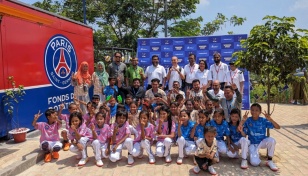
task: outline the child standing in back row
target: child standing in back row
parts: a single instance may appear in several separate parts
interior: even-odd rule
[[[262,148],[267,148],[268,152],[268,160],[266,164],[266,165],[270,167],[271,170],[275,171],[279,170],[272,160],[274,153],[276,142],[274,138],[266,136],[266,128],[274,129],[280,129],[279,123],[278,125],[265,110],[263,114],[262,111],[261,106],[257,103],[255,103],[251,105],[250,111],[252,116],[248,118],[248,112],[245,113],[241,122],[240,121],[239,130],[241,131],[243,130],[245,134],[247,134],[251,144],[250,144],[249,148],[250,158],[250,162],[253,166],[257,166],[259,165],[261,161],[259,155],[259,149]],[[265,117],[266,118],[260,117],[260,116],[261,112]]]
[[[58,120],[57,113],[54,109],[49,109],[45,111],[45,115],[48,121],[47,123],[45,122],[37,122],[38,118],[41,116],[40,111],[36,114],[35,115],[32,124],[35,128],[41,131],[40,144],[41,149],[46,153],[44,161],[46,162],[50,162],[52,157],[55,159],[59,159],[59,151],[62,147],[62,142],[61,144],[60,139],[58,131],[61,126],[62,122]]]

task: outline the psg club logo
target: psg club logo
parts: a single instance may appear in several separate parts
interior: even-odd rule
[[[64,89],[70,86],[71,80],[71,74],[76,71],[77,66],[77,62],[76,53],[74,47],[70,41],[65,36],[61,35],[56,35],[52,37],[51,38],[46,46],[44,58],[45,60],[45,67],[46,73],[51,83],[56,87],[60,89]]]

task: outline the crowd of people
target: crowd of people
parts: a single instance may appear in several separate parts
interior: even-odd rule
[[[195,54],[188,55],[189,63],[183,68],[179,66],[177,57],[172,57],[172,66],[167,70],[159,64],[159,56],[152,55],[152,65],[148,66],[145,71],[138,64],[138,58],[132,58],[130,67],[121,62],[122,54],[117,51],[114,55],[114,62],[105,67],[104,62],[98,62],[96,70],[91,76],[89,69],[88,63],[82,62],[77,72],[72,77],[72,84],[74,88],[75,103],[71,103],[68,108],[69,114],[63,114],[64,104],[61,104],[58,112],[53,109],[46,110],[45,115],[48,122],[37,122],[38,118],[42,115],[39,111],[34,117],[33,126],[41,131],[40,146],[45,153],[45,162],[49,162],[52,158],[58,159],[60,149],[76,153],[79,167],[85,165],[89,159],[87,155],[87,146],[92,146],[97,167],[103,166],[103,159],[108,157],[111,162],[116,162],[121,159],[123,149],[128,149],[128,164],[132,166],[135,157],[142,157],[147,152],[150,164],[155,164],[155,157],[164,157],[166,163],[172,162],[170,151],[172,145],[177,145],[178,151],[177,164],[181,164],[186,157],[191,155],[196,166],[192,170],[198,174],[201,170],[208,171],[213,175],[217,174],[214,168],[214,164],[219,163],[220,157],[241,158],[242,161],[240,167],[244,169],[248,168],[247,158],[252,166],[260,165],[259,149],[266,148],[268,151],[267,164],[273,172],[279,170],[272,160],[276,143],[274,139],[266,136],[266,128],[274,128],[279,129],[280,127],[270,116],[266,111],[262,112],[260,105],[256,103],[251,105],[249,118],[249,112],[241,113],[243,88],[244,82],[243,72],[236,68],[234,59],[230,61],[229,66],[221,61],[220,53],[214,53],[214,59],[215,63],[208,68],[206,61],[200,60],[197,65]],[[67,127],[60,132],[64,142],[60,142],[60,136],[58,132],[63,120]],[[89,90],[90,86],[94,86],[93,95],[90,101]],[[147,78],[149,85],[144,90],[144,82]],[[156,146],[155,152],[152,151],[152,145]]]

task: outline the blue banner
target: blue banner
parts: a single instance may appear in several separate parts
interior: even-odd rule
[[[179,60],[179,65],[183,67],[188,63],[188,56],[191,52],[196,55],[196,60],[197,64],[200,60],[206,60],[209,68],[214,62],[213,57],[213,53],[217,52],[221,53],[221,61],[228,64],[231,59],[234,52],[242,50],[242,48],[240,44],[240,40],[247,39],[247,34],[241,34],[237,35],[211,36],[183,37],[184,38],[142,38],[138,39],[138,43],[137,56],[139,59],[139,63],[141,67],[145,68],[151,64],[151,58],[154,54],[159,56],[160,60],[160,64],[167,68],[171,67],[171,60],[172,56],[177,56]],[[250,107],[250,99],[249,72],[241,69],[244,73],[245,83],[244,82],[243,110],[248,110]]]

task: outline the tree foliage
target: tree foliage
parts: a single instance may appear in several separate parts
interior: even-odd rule
[[[262,25],[257,25],[253,27],[248,38],[241,41],[241,45],[245,50],[234,53],[234,56],[239,58],[236,63],[239,67],[244,68],[251,72],[256,74],[260,77],[261,83],[267,87],[267,94],[270,95],[271,89],[272,87],[276,87],[280,84],[286,83],[297,68],[301,68],[305,67],[305,61],[307,61],[308,55],[308,31],[303,29],[296,29],[294,24],[297,18],[293,17],[285,17],[267,16],[262,19],[267,21]],[[270,98],[268,95],[267,105],[268,103],[268,112],[270,109]]]
[[[204,35],[211,35],[218,31],[229,22],[231,26],[232,25],[235,26],[239,26],[243,24],[246,20],[246,18],[235,16],[237,15],[234,15],[230,18],[228,18],[224,15],[222,13],[218,13],[215,19],[212,21],[206,23],[201,31],[201,34]],[[231,31],[227,32],[230,34],[233,34],[233,32]]]
[[[192,18],[190,19],[181,20],[181,21],[173,23],[173,26],[168,27],[168,30],[170,34],[170,36],[174,37],[189,36],[199,36],[201,33],[201,24],[200,24],[203,20],[203,19],[200,15],[200,17],[193,19]]]

